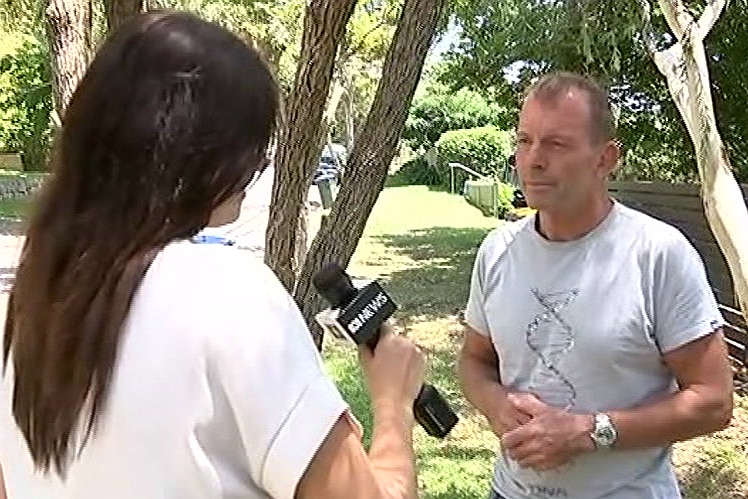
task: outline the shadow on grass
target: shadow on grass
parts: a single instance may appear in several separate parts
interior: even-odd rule
[[[491,472],[495,457],[494,437],[477,423],[479,419],[462,395],[456,377],[456,360],[461,340],[461,326],[454,316],[464,308],[468,295],[472,267],[478,247],[490,229],[475,228],[434,227],[403,233],[372,236],[372,241],[385,247],[386,253],[407,257],[405,267],[381,268],[380,280],[399,307],[395,320],[409,329],[409,333],[429,356],[428,381],[436,386],[462,420],[447,439],[439,440],[430,437],[420,430],[415,434],[422,499],[468,499],[485,497],[489,488]],[[354,354],[342,351],[341,347],[329,345],[326,358],[346,399],[364,426],[366,446],[370,441],[371,417],[368,396],[360,380]]]
[[[436,457],[449,460],[460,460],[467,461],[475,459],[491,462],[495,459],[495,451],[491,449],[469,445],[461,445],[459,442],[453,441],[452,442],[434,447],[433,451],[424,453],[426,457]]]
[[[370,399],[363,378],[355,349],[348,345],[335,340],[324,341],[324,355],[326,368],[337,384],[345,401],[349,404],[351,410],[363,427],[365,448],[369,447],[373,422],[373,416],[371,412]]]
[[[388,290],[401,308],[397,315],[405,321],[416,317],[425,318],[443,317],[455,313],[463,308],[467,299],[471,273],[476,251],[489,229],[440,227],[434,227],[403,234],[390,234],[375,236],[374,240],[384,245],[390,251],[407,256],[415,262],[414,266],[400,270],[396,270],[383,278]]]
[[[428,452],[419,451],[418,456],[419,497],[426,499],[481,499],[487,497],[490,487],[490,474],[494,456],[493,452],[483,451],[469,455],[456,455],[442,452],[443,448],[438,451]]]
[[[409,329],[410,333],[429,357],[429,377],[459,413],[472,410],[462,395],[456,379],[457,354],[462,340],[462,328],[457,319],[467,301],[473,264],[478,247],[490,229],[470,228],[432,227],[403,234],[391,234],[376,236],[375,240],[386,247],[388,251],[406,256],[415,263],[410,267],[394,271],[381,277],[385,287],[399,307],[396,317],[397,322]]]

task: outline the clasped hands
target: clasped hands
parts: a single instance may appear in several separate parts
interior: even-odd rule
[[[548,471],[567,464],[574,457],[580,454],[592,451],[596,448],[590,435],[594,426],[594,417],[590,415],[575,414],[546,404],[532,394],[523,392],[509,392],[501,403],[497,413],[488,418],[494,433],[500,438],[502,447],[508,456],[524,468],[529,468],[539,471]]]

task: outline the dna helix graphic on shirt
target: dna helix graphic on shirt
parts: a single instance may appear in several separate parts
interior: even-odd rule
[[[558,367],[560,362],[574,346],[574,331],[564,319],[561,314],[574,300],[579,293],[578,289],[558,292],[544,293],[536,289],[532,289],[532,294],[542,307],[543,311],[536,315],[526,329],[526,342],[530,349],[540,360],[539,367],[531,375],[528,389],[546,403],[555,407],[567,409],[573,407],[576,401],[576,390],[572,383],[567,379]]]

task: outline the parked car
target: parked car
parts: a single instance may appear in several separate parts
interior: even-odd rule
[[[520,188],[516,188],[513,193],[513,199],[511,204],[515,208],[523,208],[527,207],[527,202],[524,194]]]
[[[331,180],[338,181],[342,175],[347,158],[347,151],[344,145],[333,143],[332,147],[328,144],[323,148],[312,183],[318,184],[322,181],[327,180]]]
[[[337,185],[342,177],[347,155],[347,150],[343,145],[334,143],[330,146],[329,144],[324,147],[312,182],[318,186],[323,208],[327,209],[332,205],[337,189]]]

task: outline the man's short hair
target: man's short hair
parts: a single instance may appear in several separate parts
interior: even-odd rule
[[[571,90],[581,90],[586,94],[590,113],[590,129],[591,137],[594,141],[603,142],[616,139],[617,134],[615,120],[610,103],[608,91],[591,78],[571,72],[559,71],[546,74],[528,88],[525,94],[525,101],[531,98],[537,98],[545,100],[556,100]]]

